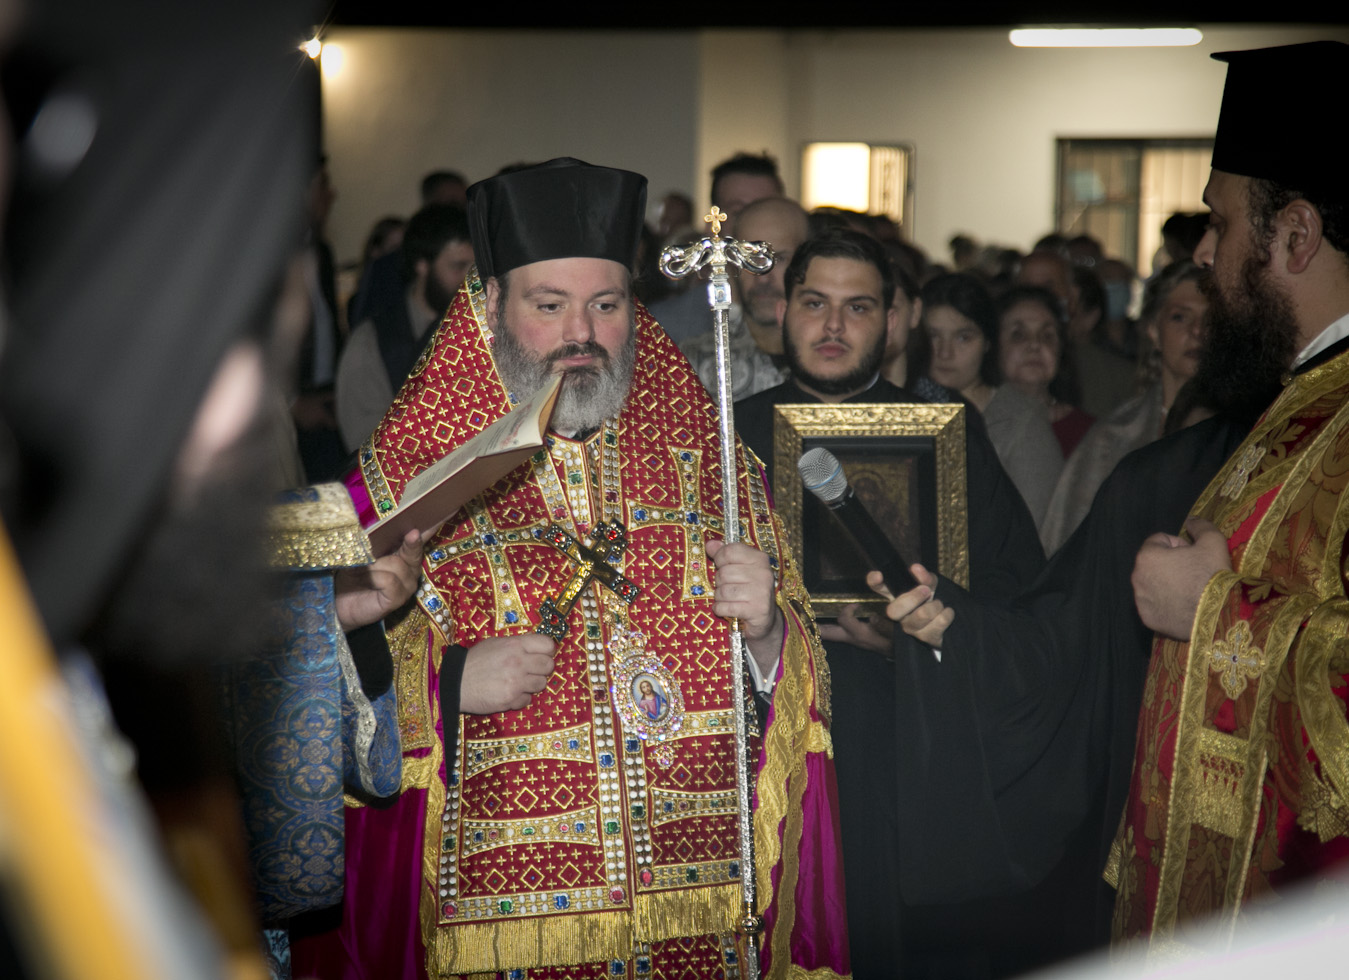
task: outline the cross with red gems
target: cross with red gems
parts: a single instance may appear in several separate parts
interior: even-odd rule
[[[540,622],[534,631],[560,641],[566,633],[566,619],[580,594],[595,579],[626,603],[630,603],[640,592],[640,588],[621,574],[616,565],[626,546],[626,531],[622,523],[599,522],[594,526],[590,537],[580,542],[558,524],[552,524],[539,538],[551,544],[575,563],[577,567],[556,598],[545,598],[539,607]]]

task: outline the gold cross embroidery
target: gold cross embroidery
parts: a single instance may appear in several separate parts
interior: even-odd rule
[[[1221,674],[1221,683],[1229,698],[1235,700],[1244,692],[1250,680],[1259,677],[1265,665],[1262,650],[1254,645],[1252,633],[1248,621],[1240,620],[1228,632],[1226,639],[1215,642],[1209,655],[1211,672]]]
[[[592,530],[592,536],[581,543],[558,524],[554,524],[541,534],[541,539],[551,544],[578,566],[555,598],[545,598],[539,607],[540,622],[534,631],[560,641],[566,633],[566,619],[581,592],[595,579],[628,604],[632,602],[641,589],[621,574],[615,566],[626,546],[626,531],[621,523],[598,522]]]
[[[729,217],[726,213],[720,211],[717,205],[713,205],[709,214],[705,215],[703,220],[711,224],[713,237],[719,235],[722,223]]]
[[[1230,472],[1220,491],[1220,495],[1229,498],[1235,498],[1245,487],[1253,470],[1263,459],[1266,454],[1265,447],[1257,444],[1247,448],[1237,460],[1235,468]]]

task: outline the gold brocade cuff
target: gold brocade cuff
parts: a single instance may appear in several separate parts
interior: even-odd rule
[[[267,518],[269,562],[273,568],[308,571],[370,564],[374,560],[365,532],[361,527],[351,500],[345,488],[340,483],[328,483],[284,492],[268,511]]]

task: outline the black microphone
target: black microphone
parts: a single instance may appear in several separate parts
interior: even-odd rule
[[[822,446],[806,451],[798,460],[798,470],[806,488],[816,496],[839,520],[871,563],[871,567],[880,571],[887,588],[895,597],[920,585],[901,556],[847,483],[846,475],[836,457]]]

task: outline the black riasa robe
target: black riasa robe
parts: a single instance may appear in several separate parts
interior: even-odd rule
[[[856,978],[906,976],[911,970],[900,927],[915,920],[916,909],[902,908],[898,886],[907,851],[926,846],[900,828],[901,798],[910,793],[906,738],[896,730],[896,663],[843,642],[826,644],[833,681],[833,738],[840,804],[853,974]],[[967,411],[966,459],[971,590],[986,599],[1007,598],[1019,592],[1043,568],[1043,554],[1030,513],[999,461],[976,410]],[[763,460],[773,483],[773,407],[779,404],[817,404],[820,400],[789,381],[736,404],[736,425],[744,442]],[[923,399],[880,379],[871,387],[843,403],[923,403]],[[929,649],[900,635],[900,657],[934,659]],[[795,472],[777,475],[778,480],[799,478]]]

